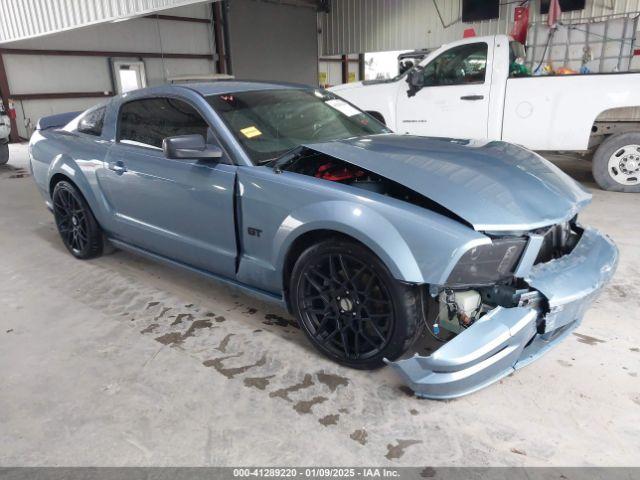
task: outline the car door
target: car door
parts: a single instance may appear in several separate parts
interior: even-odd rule
[[[493,48],[485,41],[455,46],[445,51],[432,60],[420,71],[422,76],[422,86],[415,92],[408,91],[409,87],[400,89],[397,105],[397,132],[419,135],[482,139],[487,137],[488,116]]]
[[[193,159],[166,159],[161,147],[163,138],[177,135],[200,134],[207,137],[208,142],[215,142],[214,135],[200,113],[186,100],[167,97],[154,97],[130,101],[122,105],[118,114],[117,137],[108,154],[99,176],[99,181],[109,206],[117,220],[114,234],[122,241],[191,266],[228,277],[235,276],[236,242],[234,212],[234,191],[236,168],[225,155],[220,161],[200,161]]]

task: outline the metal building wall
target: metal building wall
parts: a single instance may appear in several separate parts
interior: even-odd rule
[[[513,24],[513,14],[516,4],[504,2],[500,7],[500,18],[495,20],[473,23],[461,23],[461,0],[333,0],[330,14],[319,14],[322,33],[321,48],[322,55],[327,55],[437,47],[445,43],[462,38],[463,32],[466,28],[474,27],[478,35],[486,35],[509,32]],[[640,0],[587,0],[585,9],[581,11],[567,12],[562,14],[561,20],[567,22],[575,20],[627,12],[640,12]],[[530,22],[546,20],[546,15],[539,15],[539,4],[537,0],[532,0]]]
[[[31,0],[0,0],[0,43],[15,41],[73,29],[84,26],[144,15],[155,11],[201,3],[208,0]]]
[[[232,63],[234,76],[239,79],[286,81],[318,85],[318,55],[317,20],[315,6],[299,2],[300,5],[252,0],[232,0],[228,14]]]
[[[148,86],[165,83],[169,77],[181,75],[201,75],[215,72],[215,55],[212,43],[212,25],[204,22],[211,18],[210,5],[202,3],[159,12],[169,17],[167,19],[137,18],[122,22],[101,24],[53,34],[44,38],[32,38],[0,45],[0,54],[6,70],[9,90],[8,97],[14,100],[17,116],[17,130],[21,137],[28,139],[39,117],[69,111],[83,110],[102,101],[115,94],[110,61],[143,60]],[[203,20],[203,22],[176,21],[175,17],[184,17]],[[115,52],[110,56],[96,55],[97,51]],[[74,55],[63,54],[69,50],[75,51]],[[141,51],[155,56],[140,56]],[[170,58],[161,58],[166,53]]]

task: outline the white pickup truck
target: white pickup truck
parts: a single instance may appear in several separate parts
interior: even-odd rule
[[[391,80],[367,81],[333,87],[332,91],[379,119],[395,132],[419,135],[508,141],[538,151],[595,151],[593,158],[593,175],[602,189],[629,192],[640,192],[640,73],[585,74],[524,77],[517,65],[524,56],[524,46],[505,35],[492,36],[469,38],[445,45],[432,52],[416,67],[404,75]]]

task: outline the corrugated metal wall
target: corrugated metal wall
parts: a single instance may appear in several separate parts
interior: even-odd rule
[[[467,28],[474,27],[478,35],[486,35],[509,32],[513,24],[513,12],[517,4],[502,2],[499,19],[470,24],[461,22],[461,0],[333,0],[330,14],[320,14],[320,21],[322,32],[321,50],[323,55],[332,55],[346,53],[355,53],[437,47],[445,43],[462,38],[463,31]],[[640,0],[587,0],[587,7],[581,11],[563,13],[561,19],[565,22],[620,13],[640,11]],[[530,22],[546,20],[546,15],[540,15],[538,0],[532,0]]]
[[[80,27],[93,24],[129,18],[150,13],[156,11],[199,3],[203,3],[208,0],[0,0],[0,43],[30,38]]]
[[[239,79],[286,81],[318,85],[317,17],[315,9],[291,4],[250,0],[234,0],[230,2],[229,19],[230,41],[232,53],[233,73]]]

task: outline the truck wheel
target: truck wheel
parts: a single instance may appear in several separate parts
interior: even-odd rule
[[[333,360],[352,368],[371,369],[383,366],[383,358],[394,360],[403,354],[417,336],[422,312],[422,306],[417,289],[396,280],[377,256],[362,245],[342,239],[330,239],[310,247],[300,255],[292,271],[290,288],[293,311],[305,333],[316,349]]]
[[[0,165],[3,165],[7,163],[9,158],[9,148],[8,144],[0,144]]]
[[[640,192],[640,132],[629,132],[610,137],[599,146],[593,158],[592,169],[593,175],[599,186],[605,190],[623,192]]]

